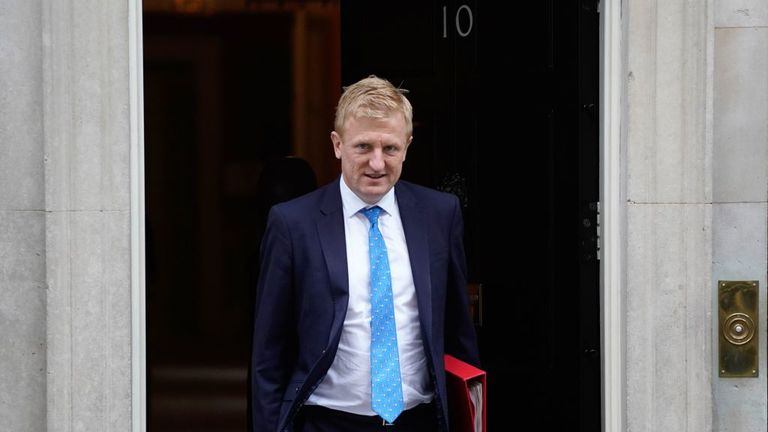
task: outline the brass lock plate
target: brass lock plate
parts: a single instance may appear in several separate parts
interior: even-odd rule
[[[759,285],[758,281],[718,281],[719,327],[719,377],[758,377],[758,301]]]

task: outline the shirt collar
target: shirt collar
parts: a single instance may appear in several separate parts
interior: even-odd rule
[[[377,203],[370,205],[365,202],[352,191],[347,185],[342,174],[340,178],[340,189],[343,207],[344,218],[348,218],[356,214],[362,209],[374,206],[379,206],[388,214],[393,215],[396,209],[395,190],[393,186]]]

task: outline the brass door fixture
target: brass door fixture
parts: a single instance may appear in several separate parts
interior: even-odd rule
[[[759,285],[758,281],[718,281],[719,327],[719,377],[758,377],[758,297]]]

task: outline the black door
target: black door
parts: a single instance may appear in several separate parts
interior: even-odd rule
[[[470,282],[481,289],[482,304],[476,315],[483,367],[488,373],[488,419],[490,431],[512,430],[515,424],[534,424],[537,430],[600,431],[600,373],[598,267],[595,236],[598,189],[598,18],[595,0],[513,2],[450,1],[416,2],[402,1],[368,2],[342,1],[342,83],[346,85],[374,73],[407,90],[414,107],[414,137],[402,178],[457,194],[463,200]]]

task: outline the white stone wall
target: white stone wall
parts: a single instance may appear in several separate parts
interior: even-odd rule
[[[699,432],[712,430],[712,299],[714,288],[712,277],[712,164],[710,90],[711,2],[707,0],[627,0],[622,14],[627,26],[623,48],[627,57],[627,106],[625,155],[627,210],[626,292],[625,318],[626,430],[633,432]]]
[[[46,305],[45,262],[45,215],[44,211],[42,76],[42,34],[41,5],[39,1],[21,0],[0,1],[0,390],[0,431],[34,432],[45,430]]]
[[[633,432],[676,431],[760,432],[767,430],[766,378],[766,280],[768,228],[768,0],[679,0],[660,2],[628,0],[624,17],[627,21],[624,48],[627,56],[626,179],[627,198],[626,375],[626,429]],[[760,378],[725,379],[718,376],[717,280],[760,280]]]
[[[5,0],[0,2],[0,221],[0,386],[0,431],[131,431],[131,333],[129,121],[128,1],[96,0]]]
[[[759,324],[759,378],[721,379],[713,369],[714,419],[714,430],[720,432],[763,432],[767,430],[766,381],[768,374],[766,358],[766,265],[768,198],[768,0],[714,0],[713,149],[713,280],[730,280],[755,279],[760,281]],[[717,334],[716,327],[712,338],[713,352],[713,365],[717,365]],[[713,298],[713,323],[717,322],[716,298]]]

